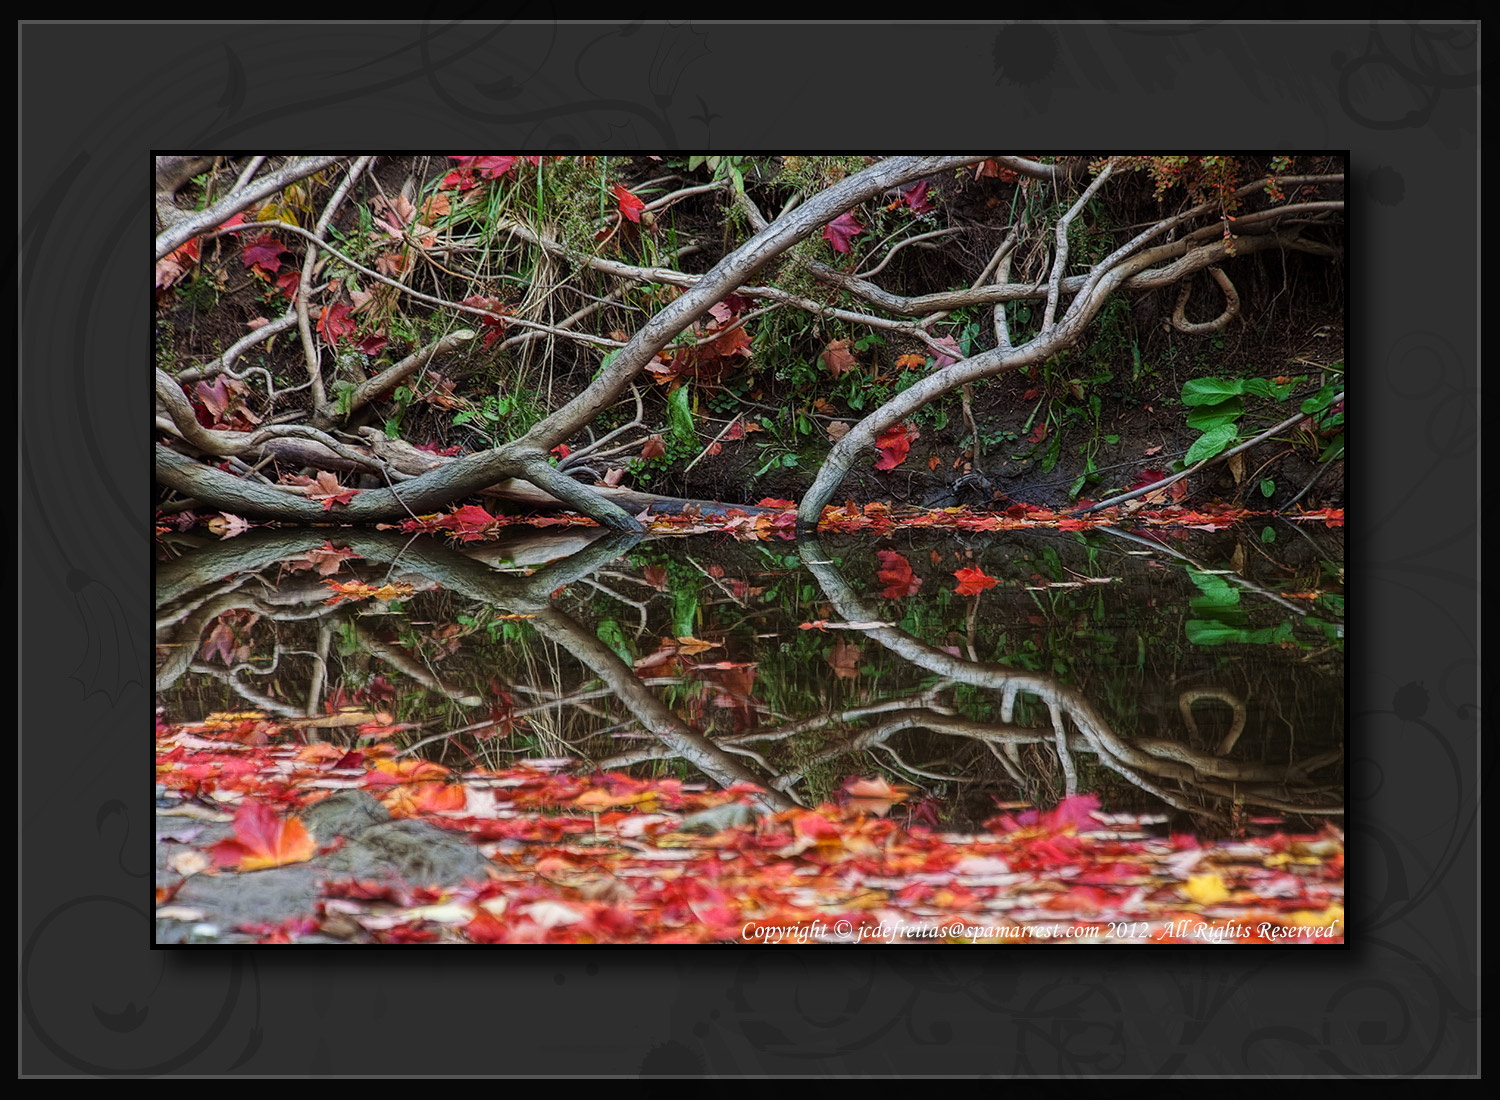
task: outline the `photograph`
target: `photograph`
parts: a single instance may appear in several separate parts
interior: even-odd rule
[[[151,502],[154,657],[154,946],[679,944],[868,946],[1345,947],[1345,818],[1350,726],[1345,659],[1345,375],[1351,308],[1349,150],[772,153],[584,152],[543,144],[516,154],[369,153],[255,155],[161,147],[138,166],[153,228]],[[112,651],[90,645],[78,674],[103,683]],[[1416,714],[1427,689],[1403,687]]]

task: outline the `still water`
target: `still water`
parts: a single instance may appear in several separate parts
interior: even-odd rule
[[[403,756],[470,770],[542,760],[720,786],[751,784],[769,809],[817,805],[834,797],[852,776],[881,777],[917,792],[900,810],[908,821],[961,831],[1015,804],[1050,806],[1069,793],[1097,795],[1106,811],[1159,814],[1170,829],[1218,838],[1274,818],[1303,829],[1342,819],[1345,729],[1342,530],[1270,520],[1250,528],[1134,534],[1106,529],[960,536],[935,530],[901,531],[881,540],[843,536],[756,543],[709,537],[645,540],[580,528],[464,544],[351,529],[247,532],[224,541],[176,535],[161,544],[156,571],[157,706],[165,722],[187,723],[221,711],[257,712],[292,726],[305,741],[353,745],[357,723],[378,715]]]

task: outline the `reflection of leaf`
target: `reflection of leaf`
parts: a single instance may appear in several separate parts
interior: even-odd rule
[[[990,588],[994,587],[998,582],[997,578],[991,577],[979,569],[966,567],[955,571],[953,575],[958,579],[959,583],[955,589],[956,594],[963,595],[977,595]]]
[[[899,598],[915,594],[921,587],[922,579],[915,576],[908,560],[899,551],[876,551],[879,562],[877,578],[885,587],[881,594],[885,598]]]
[[[855,645],[839,639],[834,644],[827,660],[837,679],[853,679],[857,677],[860,654],[859,648]]]

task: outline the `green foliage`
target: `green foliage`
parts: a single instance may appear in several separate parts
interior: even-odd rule
[[[1213,457],[1237,445],[1245,435],[1240,422],[1246,411],[1244,396],[1251,396],[1285,404],[1301,385],[1307,382],[1307,376],[1269,380],[1262,378],[1228,378],[1213,376],[1188,380],[1182,387],[1182,402],[1191,410],[1186,417],[1186,425],[1200,433],[1177,468],[1186,468]],[[1325,385],[1315,394],[1302,402],[1301,411],[1312,418],[1317,432],[1323,433],[1343,426],[1343,411],[1329,412],[1335,395],[1343,388],[1342,379]],[[1326,461],[1343,455],[1343,435],[1341,431],[1335,439],[1322,446],[1319,461]],[[1264,481],[1260,485],[1264,495],[1270,496],[1275,484]],[[1341,371],[1341,364],[1332,369]]]
[[[453,420],[455,426],[471,424],[497,445],[518,437],[526,432],[544,416],[546,411],[531,393],[519,389],[510,393],[500,392],[485,395],[477,405],[456,414]]]

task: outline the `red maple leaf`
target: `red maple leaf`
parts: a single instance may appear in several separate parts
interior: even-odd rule
[[[886,598],[899,598],[915,594],[921,586],[923,579],[914,575],[909,561],[900,552],[880,550],[876,552],[880,566],[877,572],[877,578],[885,587],[880,595]]]
[[[999,583],[998,579],[987,575],[981,569],[965,567],[958,570],[953,573],[960,583],[954,588],[957,595],[977,595]]]
[[[931,211],[936,208],[927,198],[928,184],[924,179],[907,190],[902,195],[904,201],[914,212],[919,214]]]
[[[324,308],[317,324],[318,332],[331,344],[354,335],[357,327],[351,316],[351,306],[340,302]]]
[[[485,336],[484,343],[487,348],[505,332],[507,325],[503,315],[509,312],[509,306],[498,298],[474,295],[463,300],[462,304],[487,311],[480,319],[485,325],[487,330]]]
[[[919,437],[920,433],[908,430],[904,423],[897,423],[876,440],[876,448],[881,456],[874,466],[878,470],[890,470],[900,465],[905,459],[909,451],[911,442]]]
[[[472,170],[482,177],[494,179],[499,178],[510,172],[515,163],[519,158],[515,156],[477,156],[470,158],[458,158],[461,162],[467,160]]]
[[[267,234],[245,244],[243,248],[242,259],[245,266],[269,279],[275,279],[281,266],[281,256],[287,252],[283,245],[272,236]]]
[[[614,184],[612,190],[618,199],[620,212],[625,218],[634,223],[640,223],[642,213],[645,203],[620,184]]]
[[[156,263],[156,288],[163,289],[172,286],[184,276],[189,268],[198,263],[200,254],[200,245],[199,238],[193,238]]]
[[[846,212],[824,227],[821,236],[830,243],[834,250],[841,253],[849,253],[851,240],[866,230],[857,222],[851,212]]]
[[[935,360],[934,369],[939,369],[956,362],[962,358],[963,354],[955,338],[951,336],[946,336],[934,341],[937,346],[943,348],[951,350],[954,355],[938,354]]]
[[[1163,470],[1152,468],[1148,468],[1141,471],[1137,478],[1128,488],[1132,491],[1154,484],[1167,476]]]
[[[388,344],[388,337],[380,333],[364,336],[355,345],[359,351],[373,358],[381,352]]]
[[[297,475],[283,477],[283,483],[301,486],[303,491],[309,498],[322,501],[324,510],[330,511],[334,503],[347,505],[359,489],[346,489],[340,485],[335,474],[325,471],[319,471],[315,479]]]
[[[296,816],[280,819],[270,807],[262,803],[247,800],[241,803],[234,820],[234,838],[219,842],[210,849],[216,864],[221,867],[232,867],[240,871],[250,871],[306,861],[316,852],[316,843]]]
[[[458,163],[458,167],[446,175],[442,183],[443,188],[467,191],[479,185],[476,175],[491,179],[498,179],[509,172],[518,158],[513,156],[455,156],[451,158]]]

